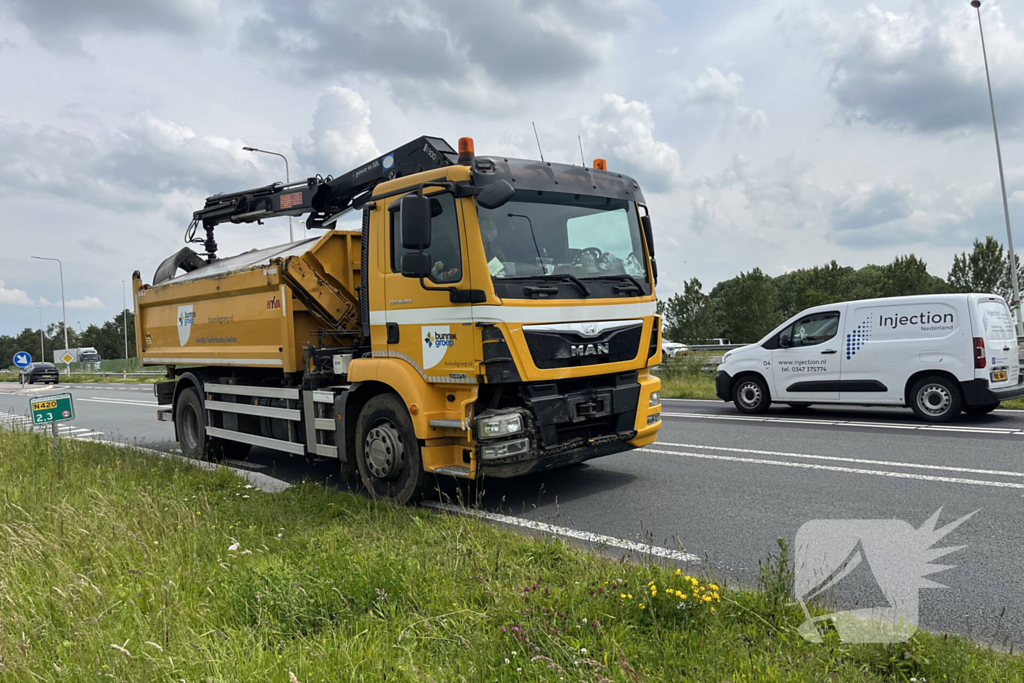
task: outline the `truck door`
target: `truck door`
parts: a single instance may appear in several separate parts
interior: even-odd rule
[[[799,319],[779,333],[778,346],[772,353],[773,399],[782,402],[795,402],[837,401],[839,397],[842,335],[840,334],[842,323],[841,309],[809,314]]]
[[[388,243],[385,252],[388,262],[385,268],[387,347],[389,355],[406,360],[429,382],[475,383],[476,368],[473,337],[472,307],[467,304],[451,303],[449,288],[468,290],[471,286],[465,237],[462,201],[446,191],[430,194],[432,207],[431,244],[427,251],[433,264],[430,277],[424,279],[425,288],[417,278],[407,278],[401,275],[401,258],[408,251],[403,248],[400,231],[401,217],[399,198],[394,198],[389,207]]]

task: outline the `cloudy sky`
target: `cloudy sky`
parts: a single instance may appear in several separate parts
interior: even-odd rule
[[[180,246],[191,213],[207,195],[284,179],[281,159],[241,151],[246,144],[287,154],[293,178],[341,172],[421,134],[475,137],[477,152],[537,157],[531,122],[536,122],[547,159],[577,162],[579,135],[586,153],[636,176],[645,188],[657,233],[664,297],[695,275],[707,286],[757,266],[773,275],[835,259],[855,267],[912,252],[927,260],[931,273],[945,277],[954,255],[985,234],[1005,236],[976,17],[966,0],[726,0],[719,2],[628,0],[514,0],[466,2],[406,0],[0,0],[0,333],[15,333],[25,327],[60,319],[57,264],[29,260],[32,254],[63,259],[69,324],[78,327],[108,319],[121,309],[121,283],[137,268],[149,282],[157,264]],[[1011,211],[1024,242],[1024,5],[987,0],[982,8],[1001,129]],[[221,227],[217,234],[222,256],[287,240],[287,222],[279,219],[262,226]]]

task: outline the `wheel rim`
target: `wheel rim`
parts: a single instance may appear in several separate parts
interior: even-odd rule
[[[182,439],[185,443],[186,448],[190,451],[195,451],[199,445],[199,423],[198,416],[193,406],[186,404],[183,409],[182,414]]]
[[[738,388],[737,395],[739,401],[744,407],[752,409],[757,407],[761,403],[762,397],[762,392],[760,386],[754,382],[745,382]]]
[[[404,470],[405,464],[404,444],[398,429],[391,421],[385,419],[376,423],[370,430],[366,437],[364,444],[365,459],[369,471],[373,477],[383,480],[393,481],[399,478]]]
[[[940,416],[945,414],[950,408],[952,401],[952,397],[948,389],[941,384],[933,383],[922,387],[917,396],[917,404],[921,411],[930,416]]]

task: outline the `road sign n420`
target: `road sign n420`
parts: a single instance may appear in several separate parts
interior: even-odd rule
[[[54,422],[74,420],[74,411],[72,397],[70,393],[51,396],[34,398],[30,402],[33,424],[46,424]]]

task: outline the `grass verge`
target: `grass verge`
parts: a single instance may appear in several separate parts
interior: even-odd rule
[[[1022,681],[1019,659],[958,638],[917,634],[907,644],[847,646],[829,632],[821,645],[806,643],[794,630],[804,617],[784,600],[786,567],[766,574],[766,592],[732,591],[659,565],[622,563],[548,539],[527,537],[464,518],[387,505],[305,484],[272,496],[248,487],[226,470],[207,473],[180,462],[98,444],[62,441],[59,471],[44,437],[0,431],[0,677],[5,681],[370,681],[805,681]]]

